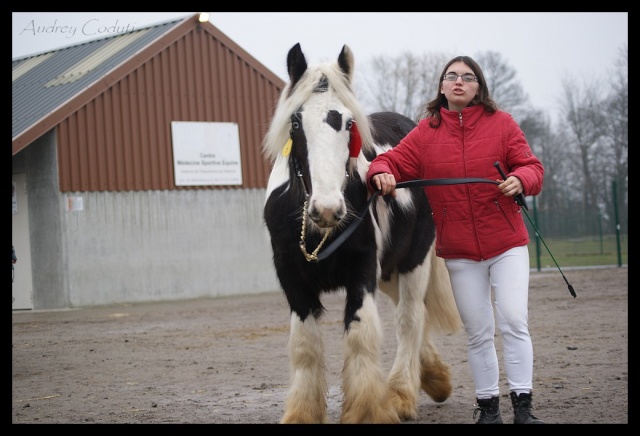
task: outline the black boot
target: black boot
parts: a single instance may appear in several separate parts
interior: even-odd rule
[[[475,419],[478,412],[481,414],[476,424],[503,424],[499,408],[499,396],[495,396],[488,399],[476,399],[477,407],[474,412],[473,417]]]
[[[510,392],[510,396],[514,411],[514,424],[544,424],[544,422],[536,417],[531,413],[532,405],[532,393],[522,393],[518,395],[514,392]]]

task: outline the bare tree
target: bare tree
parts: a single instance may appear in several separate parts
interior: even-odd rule
[[[366,103],[375,111],[389,111],[398,112],[413,119],[417,116],[418,107],[434,97],[437,89],[440,70],[446,61],[444,54],[425,54],[417,56],[409,52],[405,52],[393,58],[379,56],[372,58],[368,70],[369,75],[366,81],[366,92],[360,94],[366,94]]]
[[[567,226],[563,219],[557,218],[566,216],[571,203],[576,201],[576,191],[571,189],[572,180],[576,180],[576,170],[572,163],[570,148],[566,147],[567,139],[564,135],[554,133],[551,128],[551,122],[547,113],[540,110],[531,109],[525,113],[520,125],[534,153],[543,163],[545,170],[543,189],[536,199],[540,230],[546,235],[563,235]]]
[[[613,164],[611,168],[610,179],[616,182],[617,190],[617,196],[615,200],[619,208],[628,209],[628,120],[628,47],[626,43],[619,51],[619,56],[610,73],[611,91],[607,98],[607,121],[605,127],[605,135],[604,139]],[[622,216],[621,224],[628,228],[628,224]],[[610,203],[610,209],[614,206]]]
[[[525,115],[528,103],[528,95],[524,93],[522,86],[517,80],[517,74],[516,70],[509,66],[500,53],[492,51],[478,53],[475,58],[478,63],[482,67],[490,94],[499,107],[499,108],[512,114],[516,120],[521,120]]]
[[[606,115],[600,94],[602,88],[597,81],[585,82],[582,87],[577,86],[578,82],[574,78],[568,77],[563,80],[564,100],[561,105],[573,145],[577,148],[577,157],[581,165],[584,216],[591,216],[592,211],[600,207],[606,195],[604,191],[606,184],[606,173],[603,169],[607,167],[606,156],[606,148],[603,138],[606,128]]]

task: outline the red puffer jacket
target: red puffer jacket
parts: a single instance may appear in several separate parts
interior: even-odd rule
[[[371,189],[371,176],[383,172],[392,173],[398,182],[420,179],[449,178],[482,178],[495,181],[502,178],[493,164],[498,161],[508,176],[515,175],[522,182],[525,195],[538,195],[542,188],[544,170],[540,161],[532,152],[521,129],[509,113],[499,111],[489,114],[485,113],[483,104],[462,109],[462,113],[441,108],[442,123],[437,129],[429,126],[429,119],[422,120],[395,148],[380,155],[371,163],[367,176],[368,185]],[[491,258],[511,248],[528,244],[529,237],[520,209],[512,197],[505,197],[494,184],[484,183],[464,184],[425,187],[436,225],[437,238],[436,247],[438,256],[444,258],[465,258],[479,261]]]

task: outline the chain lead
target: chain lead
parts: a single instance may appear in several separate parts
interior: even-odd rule
[[[330,231],[326,230],[323,238],[315,250],[310,254],[306,250],[305,236],[306,230],[306,220],[308,201],[306,198],[303,207],[302,221],[301,238],[299,245],[301,250],[305,257],[308,262],[318,262],[317,254],[327,239]]]

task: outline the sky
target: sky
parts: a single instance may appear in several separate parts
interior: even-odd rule
[[[553,122],[559,112],[565,79],[576,80],[579,84],[602,80],[604,86],[612,77],[613,67],[622,47],[628,44],[628,12],[325,12],[209,12],[209,21],[221,31],[274,73],[287,82],[286,57],[291,46],[300,43],[308,63],[335,61],[345,43],[350,47],[355,57],[356,80],[360,62],[365,70],[374,56],[394,57],[405,52],[411,52],[418,56],[430,53],[461,54],[473,56],[489,51],[499,52],[504,62],[518,73],[516,77],[535,109],[548,111]],[[12,59],[110,36],[177,18],[188,17],[196,12],[12,12]],[[425,101],[434,97],[425,95]]]

